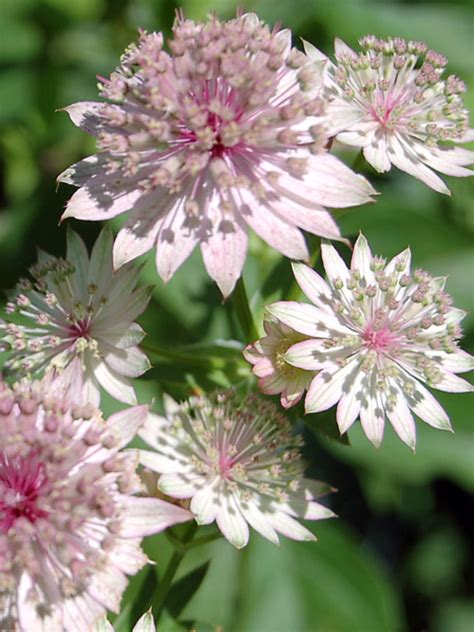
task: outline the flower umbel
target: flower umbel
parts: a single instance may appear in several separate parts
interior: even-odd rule
[[[119,401],[135,404],[136,399],[133,387],[129,379],[141,375],[151,366],[144,353],[136,346],[145,335],[141,327],[133,321],[146,307],[150,294],[150,287],[136,289],[139,270],[127,265],[114,274],[112,268],[112,232],[107,226],[99,236],[89,257],[84,243],[76,233],[69,231],[66,259],[62,259],[40,252],[38,263],[31,268],[32,280],[24,279],[20,281],[7,306],[7,310],[12,314],[11,322],[0,321],[1,340],[13,352],[4,367],[19,377],[27,375],[40,376],[50,369],[65,370],[75,358],[79,358],[83,367],[85,399],[96,404],[100,402],[100,385]],[[17,313],[23,320],[14,319]]]
[[[80,187],[69,202],[63,216],[89,220],[108,219],[126,211],[132,211],[114,245],[114,262],[117,267],[155,247],[157,271],[166,282],[199,243],[207,271],[226,297],[240,276],[247,250],[248,225],[264,240],[288,257],[305,260],[309,255],[300,228],[331,239],[342,239],[336,223],[325,207],[347,207],[367,203],[375,193],[370,184],[328,153],[323,103],[318,96],[324,64],[311,62],[307,56],[291,47],[291,32],[272,30],[251,13],[223,23],[211,16],[207,22],[197,23],[178,16],[166,53],[162,34],[141,32],[139,42],[128,47],[111,79],[102,79],[101,94],[109,103],[81,102],[65,108],[74,123],[97,138],[100,153],[75,164],[59,176],[59,180]]]
[[[366,435],[375,446],[381,444],[386,416],[402,440],[414,449],[416,441],[415,423],[411,411],[427,423],[438,429],[451,430],[449,419],[444,410],[422,383],[443,391],[462,392],[474,390],[469,383],[456,375],[474,368],[473,358],[457,346],[461,335],[460,322],[466,313],[451,306],[451,298],[444,291],[445,277],[433,278],[423,270],[410,271],[411,254],[408,248],[388,262],[372,255],[365,237],[361,235],[355,244],[350,271],[333,246],[322,244],[322,256],[328,279],[328,284],[314,271],[304,264],[293,264],[294,273],[301,288],[314,305],[290,301],[272,304],[267,308],[269,313],[295,331],[306,336],[308,340],[292,345],[284,359],[295,366],[316,373],[305,399],[306,413],[324,411],[337,403],[337,420],[341,433],[346,432],[359,416]]]
[[[431,50],[422,42],[406,41],[400,38],[384,40],[369,35],[359,40],[363,52],[357,53],[337,38],[335,44],[336,64],[327,63],[324,92],[329,99],[328,115],[332,123],[332,131],[340,142],[363,148],[364,157],[379,172],[388,171],[392,165],[419,179],[436,191],[449,194],[447,186],[432,170],[453,176],[470,176],[474,173],[466,167],[474,162],[474,152],[455,146],[473,139],[472,132],[469,128],[468,112],[464,107],[461,94],[467,90],[465,84],[453,75],[442,78],[448,61],[444,56]],[[306,42],[306,53],[315,61],[326,59],[325,55]]]
[[[166,418],[151,414],[139,434],[156,452],[140,450],[140,463],[161,474],[158,481],[159,489],[171,497],[191,499],[190,508],[199,524],[209,524],[215,520],[222,533],[234,546],[241,548],[247,544],[249,536],[249,525],[270,541],[278,544],[278,532],[294,540],[314,540],[314,535],[296,521],[295,516],[315,521],[335,515],[328,509],[314,500],[332,490],[328,486],[303,477],[304,465],[299,452],[301,438],[292,433],[290,423],[273,404],[251,395],[242,400],[232,391],[225,391],[208,398],[195,398],[181,405],[169,401]]]
[[[24,632],[43,630],[50,632],[90,632],[95,620],[108,610],[118,611],[122,594],[127,584],[126,575],[135,575],[148,561],[140,546],[142,537],[162,530],[173,524],[189,520],[192,516],[188,511],[161,500],[133,496],[143,488],[135,470],[137,462],[137,451],[121,451],[131,440],[147,415],[147,408],[142,405],[113,415],[105,423],[99,411],[90,404],[82,405],[63,393],[53,380],[48,386],[38,383],[20,385],[12,389],[0,382],[0,629]]]
[[[245,359],[253,365],[253,373],[259,378],[258,382],[261,392],[271,395],[281,393],[280,401],[283,407],[290,408],[298,403],[314,377],[314,373],[294,367],[285,360],[285,355],[289,348],[296,343],[307,339],[307,337],[297,332],[275,319],[265,318],[264,325],[266,336],[247,346],[243,353]]]

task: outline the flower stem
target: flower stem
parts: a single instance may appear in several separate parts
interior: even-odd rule
[[[180,547],[176,548],[170,560],[163,576],[159,581],[157,588],[152,599],[152,611],[157,625],[161,615],[175,575],[189,547],[188,547],[198,527],[197,523],[193,521],[188,527],[180,541]]]
[[[214,357],[207,357],[197,354],[199,353],[192,354],[177,350],[169,349],[163,347],[151,346],[147,344],[141,344],[140,346],[142,350],[161,358],[176,362],[177,363],[193,366],[218,368],[222,368],[225,364],[225,359]]]
[[[363,151],[361,148],[358,153],[356,155],[352,164],[351,169],[355,171],[357,171],[362,170],[362,169],[365,164],[365,160],[364,156]]]
[[[244,335],[245,342],[251,342],[258,339],[259,335],[253,319],[244,282],[242,275],[238,280],[232,295],[232,303],[238,320]]]

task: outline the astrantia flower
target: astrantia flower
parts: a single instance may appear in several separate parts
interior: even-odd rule
[[[315,502],[315,498],[331,491],[328,486],[303,477],[304,467],[298,448],[301,444],[300,438],[294,434],[288,421],[272,403],[250,396],[242,400],[232,391],[226,391],[209,398],[195,398],[179,406],[172,402],[168,405],[167,418],[150,415],[139,434],[156,452],[140,450],[140,463],[161,474],[158,481],[159,489],[171,497],[191,499],[190,508],[199,524],[209,524],[215,520],[223,535],[238,548],[246,546],[249,536],[249,525],[270,541],[278,543],[277,532],[296,540],[315,540],[312,533],[296,521],[295,517],[313,520],[327,518],[334,515],[329,509]]]
[[[294,273],[302,290],[315,306],[291,301],[272,304],[267,308],[270,314],[310,339],[292,346],[285,355],[285,360],[297,367],[317,373],[312,382],[305,400],[306,413],[324,411],[337,403],[337,420],[341,433],[346,432],[358,417],[367,436],[376,445],[381,444],[386,416],[402,440],[414,448],[416,441],[415,423],[411,411],[433,427],[447,430],[451,429],[447,414],[422,383],[443,391],[462,392],[474,390],[467,381],[454,374],[473,369],[473,357],[458,348],[457,342],[461,335],[459,323],[466,313],[451,306],[451,299],[443,290],[446,281],[444,277],[433,278],[423,270],[410,271],[410,249],[404,251],[388,262],[372,255],[365,238],[362,234],[355,244],[350,271],[333,246],[322,244],[322,256],[329,284],[305,264],[293,264]]]
[[[263,393],[272,395],[281,393],[281,403],[283,407],[290,408],[298,403],[314,377],[314,373],[297,368],[289,364],[284,357],[289,348],[296,343],[307,339],[307,336],[302,335],[275,319],[266,318],[263,323],[266,334],[263,338],[247,346],[243,353],[245,359],[253,365],[253,373],[257,376],[260,389]]]
[[[22,279],[7,306],[13,322],[0,322],[0,334],[12,353],[4,367],[20,377],[26,375],[40,376],[50,368],[65,369],[76,358],[80,358],[84,374],[84,398],[98,405],[100,398],[100,386],[120,401],[135,404],[136,398],[130,379],[146,372],[150,365],[144,353],[136,346],[144,336],[143,330],[133,320],[144,311],[150,296],[150,287],[136,289],[139,270],[127,265],[114,274],[112,268],[112,231],[106,226],[97,240],[90,257],[81,238],[72,231],[68,231],[68,239],[66,259],[61,259],[40,252],[38,262],[30,269],[34,280]],[[13,316],[18,313],[23,317],[20,321]]]
[[[438,192],[449,194],[449,190],[432,169],[451,176],[470,176],[474,173],[466,167],[474,162],[474,152],[454,146],[472,139],[472,130],[469,130],[468,111],[464,108],[461,95],[466,89],[465,84],[452,74],[442,79],[447,60],[444,56],[428,49],[426,44],[397,38],[384,41],[373,36],[365,36],[360,42],[363,52],[357,53],[337,38],[334,46],[337,65],[327,62],[324,92],[329,99],[328,116],[332,123],[332,131],[340,142],[363,148],[364,157],[379,172],[388,171],[392,165],[417,178]],[[326,60],[325,55],[308,43],[304,46],[309,57],[316,61]]]
[[[137,463],[137,450],[120,451],[133,437],[147,415],[146,407],[135,407],[114,415],[104,422],[99,411],[92,406],[70,402],[53,381],[47,389],[38,383],[29,386],[24,384],[12,390],[0,382],[0,629],[27,632],[43,630],[49,632],[90,632],[95,620],[109,610],[117,612],[127,583],[126,575],[133,575],[148,562],[140,547],[142,537],[162,530],[173,524],[189,520],[192,516],[188,511],[158,499],[133,496],[143,488],[135,471]]]
[[[116,267],[150,250],[156,244],[157,271],[166,282],[199,243],[205,266],[225,296],[231,293],[246,258],[248,226],[285,256],[305,260],[309,255],[300,228],[331,239],[340,239],[339,228],[324,207],[347,207],[367,203],[374,191],[365,179],[356,175],[335,157],[327,154],[322,101],[318,98],[323,64],[311,62],[303,53],[291,48],[291,31],[272,31],[252,13],[223,23],[212,17],[200,24],[178,17],[165,53],[162,34],[141,32],[139,43],[128,47],[115,73],[102,81],[101,94],[109,103],[81,102],[65,108],[74,123],[97,138],[100,153],[75,164],[59,176],[59,180],[81,187],[72,197],[63,216],[89,220],[108,219],[127,211],[132,211],[114,245],[114,262]]]

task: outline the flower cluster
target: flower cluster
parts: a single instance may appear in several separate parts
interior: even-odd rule
[[[113,248],[116,267],[150,250],[156,244],[157,271],[166,282],[199,243],[205,266],[225,296],[229,295],[240,275],[247,252],[247,226],[276,249],[293,259],[308,259],[308,252],[300,228],[331,239],[342,239],[336,223],[325,207],[349,207],[369,202],[374,191],[364,178],[356,175],[326,149],[327,138],[324,105],[319,96],[323,66],[291,47],[291,32],[272,30],[251,13],[223,23],[212,17],[204,24],[177,17],[166,53],[161,34],[141,32],[139,43],[128,48],[110,79],[102,79],[101,94],[109,103],[81,102],[65,108],[74,123],[97,138],[100,153],[75,164],[59,176],[59,180],[81,187],[70,200],[63,216],[91,220],[108,219],[127,211],[132,211]]]
[[[97,139],[98,152],[65,170],[58,179],[77,187],[62,216],[101,221],[130,212],[114,243],[111,227],[103,228],[90,254],[79,236],[69,230],[65,259],[39,252],[38,261],[9,297],[5,320],[0,320],[0,350],[9,352],[4,368],[13,385],[0,381],[0,629],[22,632],[109,632],[106,610],[118,612],[127,581],[149,561],[141,548],[142,538],[191,519],[202,525],[214,523],[237,549],[248,545],[250,526],[276,545],[280,534],[296,540],[315,540],[314,534],[297,520],[327,519],[335,514],[316,500],[334,490],[328,485],[306,478],[302,436],[274,404],[252,393],[243,396],[231,389],[177,403],[165,394],[165,416],[152,415],[144,405],[126,409],[104,420],[99,409],[101,387],[121,403],[136,404],[133,381],[151,366],[138,345],[146,334],[135,321],[148,305],[151,287],[137,287],[140,271],[130,261],[156,247],[156,268],[166,282],[199,244],[207,271],[227,298],[241,275],[247,251],[248,228],[294,262],[293,271],[303,293],[313,304],[283,300],[268,306],[264,321],[265,335],[243,350],[264,394],[279,394],[282,407],[293,407],[305,396],[305,412],[316,413],[337,405],[336,420],[342,434],[358,419],[372,444],[381,444],[386,418],[404,443],[416,448],[415,415],[435,428],[451,430],[448,415],[424,385],[448,392],[474,391],[458,374],[474,368],[473,358],[458,347],[464,314],[444,290],[446,279],[412,268],[409,248],[388,261],[373,255],[363,234],[356,241],[349,270],[334,246],[323,243],[321,250],[327,281],[302,262],[310,257],[301,229],[328,239],[346,242],[328,208],[345,208],[371,202],[376,191],[330,152],[334,140],[363,148],[364,157],[381,173],[394,165],[442,193],[450,191],[432,169],[448,175],[469,176],[474,153],[456,145],[474,139],[461,96],[466,86],[452,75],[442,79],[447,60],[421,43],[365,36],[360,54],[336,39],[336,65],[308,42],[304,53],[292,48],[290,31],[270,28],[251,13],[223,22],[213,16],[198,24],[178,13],[167,47],[161,34],[140,31],[139,41],[127,48],[111,78],[100,78],[101,102],[80,102],[65,108],[74,123]],[[153,608],[159,615],[179,559],[191,544],[185,535],[160,584]],[[138,620],[133,632],[155,632],[151,609]],[[124,449],[137,434],[151,449]],[[252,321],[240,290],[238,316]]]
[[[105,422],[95,406],[81,403],[80,393],[62,391],[54,380],[48,385],[40,383],[22,384],[12,389],[0,382],[0,630],[64,632],[89,632],[95,620],[108,609],[117,612],[122,594],[127,584],[126,575],[134,575],[148,561],[140,547],[142,537],[162,530],[173,524],[189,520],[192,515],[184,509],[154,498],[141,498],[133,495],[143,490],[136,473],[137,451],[123,451],[147,416],[147,407],[140,406],[115,414]]]
[[[285,324],[291,330],[308,338],[291,346],[284,355],[284,362],[314,374],[305,401],[306,413],[324,411],[337,403],[337,420],[341,433],[346,432],[359,416],[367,437],[377,446],[382,442],[385,417],[390,421],[400,438],[414,449],[416,441],[415,423],[411,411],[427,423],[439,429],[451,430],[447,414],[421,382],[437,389],[452,392],[466,392],[474,389],[469,383],[456,375],[474,368],[473,358],[457,347],[461,332],[460,324],[466,313],[453,307],[450,296],[444,291],[445,277],[432,277],[423,270],[410,270],[411,254],[408,248],[388,262],[372,254],[365,238],[362,234],[355,244],[350,271],[334,247],[327,244],[322,244],[322,256],[329,283],[304,264],[293,264],[294,274],[301,289],[314,305],[291,301],[274,303],[267,308],[270,315]],[[281,389],[285,385],[281,377]]]
[[[142,375],[150,365],[144,353],[136,346],[145,335],[140,326],[133,320],[143,312],[148,303],[151,287],[136,289],[139,271],[128,265],[113,274],[112,263],[112,231],[106,226],[99,236],[89,257],[84,243],[76,233],[69,231],[66,259],[56,258],[40,251],[38,263],[30,269],[33,280],[21,279],[6,308],[11,315],[10,322],[0,321],[1,342],[12,352],[4,367],[16,376],[40,376],[53,368],[60,371],[66,369],[78,357],[84,371],[84,400],[99,404],[101,386],[119,401],[135,404],[136,398],[130,379]]]
[[[158,488],[170,497],[191,499],[190,508],[199,524],[209,524],[215,521],[226,538],[238,548],[245,546],[249,538],[249,525],[270,541],[278,544],[278,532],[294,540],[315,540],[314,535],[296,521],[295,516],[313,521],[334,516],[331,510],[317,503],[317,498],[331,491],[330,486],[304,478],[304,463],[300,455],[301,437],[296,435],[289,422],[273,404],[251,394],[243,399],[232,391],[222,391],[210,397],[194,398],[180,406],[168,399],[167,416],[150,415],[138,434],[155,452],[140,450],[140,463],[160,474]]]
[[[383,40],[370,35],[359,40],[363,52],[357,53],[338,38],[335,43],[336,64],[327,61],[324,92],[329,101],[328,114],[332,126],[331,133],[342,143],[363,148],[364,157],[377,171],[386,172],[393,165],[419,179],[438,192],[449,194],[449,189],[432,170],[457,177],[470,176],[474,173],[466,167],[474,162],[474,152],[454,146],[474,138],[469,127],[468,113],[463,104],[461,94],[466,91],[466,84],[453,75],[442,78],[448,60],[444,56],[431,50],[422,42],[406,41],[401,38]],[[328,58],[311,44],[305,43],[305,51],[316,64]]]

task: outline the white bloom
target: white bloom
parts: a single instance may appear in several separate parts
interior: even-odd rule
[[[114,261],[116,268],[156,247],[156,268],[161,278],[167,282],[198,245],[207,271],[226,297],[232,292],[246,259],[249,228],[285,256],[303,260],[309,255],[301,229],[330,239],[342,239],[339,229],[328,208],[344,208],[368,203],[375,192],[369,183],[327,152],[324,105],[319,98],[323,64],[313,63],[304,54],[291,47],[291,31],[271,29],[254,14],[246,14],[221,23],[214,15],[202,23],[177,17],[170,40],[159,33],[140,32],[139,42],[128,47],[109,79],[102,79],[101,94],[105,102],[79,102],[65,108],[74,124],[97,138],[99,152],[70,167],[59,176],[59,180],[79,187],[70,200],[63,216],[89,220],[102,220],[130,212],[114,244]]]
[[[324,92],[329,100],[328,117],[332,119],[332,132],[340,142],[362,148],[366,160],[379,172],[389,171],[392,165],[419,179],[436,191],[449,194],[447,186],[432,170],[448,175],[461,177],[474,175],[467,167],[474,162],[474,152],[455,146],[473,139],[468,120],[468,112],[464,107],[461,95],[466,89],[465,84],[453,75],[441,78],[448,60],[420,42],[406,42],[400,38],[381,40],[373,36],[365,36],[360,42],[363,52],[358,54],[337,38],[335,44],[336,65],[327,61]],[[326,56],[307,42],[304,49],[313,61],[327,60]]]
[[[451,299],[443,290],[446,281],[444,277],[433,278],[421,270],[410,271],[410,249],[403,251],[388,263],[372,255],[365,238],[362,234],[355,244],[350,271],[333,246],[322,244],[322,256],[329,284],[305,264],[293,264],[294,273],[301,288],[314,305],[290,301],[272,304],[267,308],[270,314],[309,339],[292,346],[285,355],[286,361],[302,369],[317,372],[307,393],[305,404],[307,413],[323,411],[338,403],[337,420],[341,434],[346,432],[359,417],[367,437],[376,445],[381,444],[386,416],[402,440],[414,449],[416,441],[415,422],[411,411],[434,428],[451,430],[448,415],[422,383],[443,391],[462,392],[474,390],[469,383],[455,374],[473,369],[473,358],[457,346],[461,334],[459,323],[466,313],[451,306]]]
[[[0,335],[3,331],[2,343],[13,352],[4,367],[19,377],[26,375],[40,376],[50,369],[62,370],[67,368],[75,358],[80,358],[84,375],[84,399],[98,404],[100,400],[100,386],[120,401],[133,404],[137,401],[130,379],[139,376],[151,366],[144,353],[136,346],[146,334],[134,321],[144,310],[149,300],[151,287],[135,288],[140,270],[128,264],[114,274],[112,266],[112,231],[106,226],[99,236],[90,256],[81,238],[72,231],[68,231],[66,259],[59,259],[40,251],[38,263],[30,269],[34,280],[21,279],[6,308],[12,315],[9,323],[0,321]],[[16,318],[16,313],[24,317],[19,322]]]
[[[156,452],[141,450],[140,463],[161,474],[157,483],[160,490],[172,498],[191,498],[190,508],[199,524],[210,524],[215,520],[222,533],[235,547],[242,548],[248,543],[249,525],[270,541],[278,544],[278,532],[294,540],[315,540],[314,535],[296,521],[296,517],[312,520],[327,518],[334,515],[329,509],[315,502],[316,498],[332,490],[327,486],[303,477],[304,465],[299,452],[300,438],[292,433],[290,424],[273,404],[251,395],[242,400],[232,391],[226,391],[209,398],[195,398],[179,406],[175,402],[168,403],[167,418],[151,414],[139,434]]]

